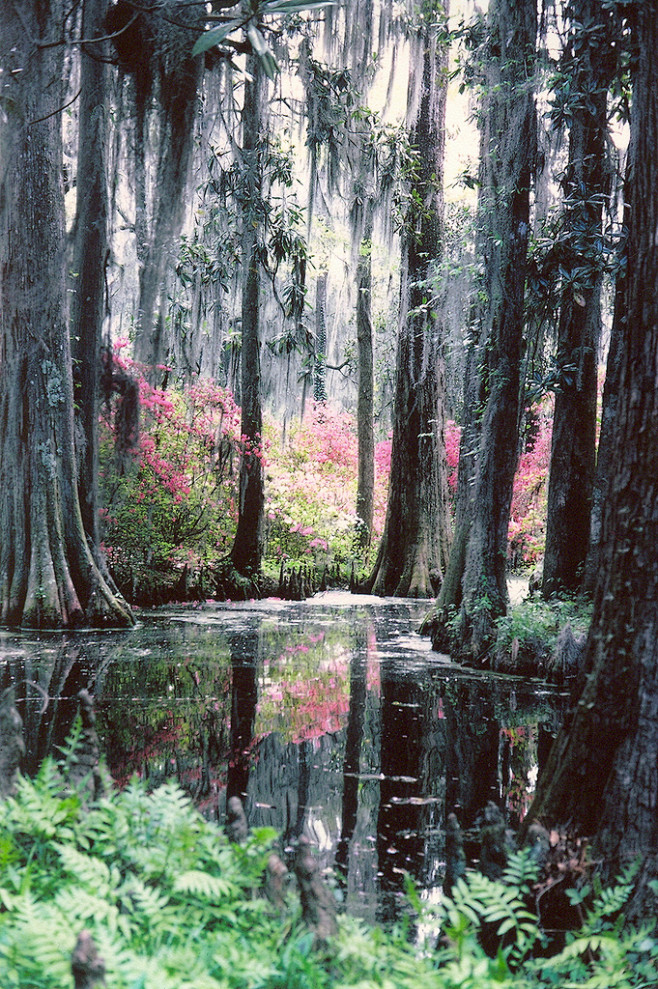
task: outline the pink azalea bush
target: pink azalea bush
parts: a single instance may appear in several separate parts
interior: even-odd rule
[[[276,559],[312,560],[320,564],[328,560],[347,561],[355,555],[357,460],[357,440],[354,416],[326,404],[317,404],[304,418],[289,429],[285,444],[281,442],[278,428],[271,422],[265,431],[268,456],[266,494],[267,502],[267,554]],[[376,463],[374,541],[378,539],[383,529],[390,464],[390,439],[376,445]]]
[[[199,381],[184,392],[153,387],[133,362],[121,358],[118,349],[113,358],[116,366],[139,381],[140,430],[138,443],[118,460],[115,450],[116,417],[113,409],[104,404],[101,414],[100,472],[102,537],[108,562],[119,583],[130,593],[130,583],[143,582],[159,573],[175,574],[186,566],[193,569],[230,551],[236,524],[237,477],[242,447],[240,440],[240,411],[229,392],[208,381]]]
[[[376,445],[375,515],[369,560],[356,541],[357,434],[354,416],[326,403],[316,405],[289,428],[284,442],[278,424],[266,420],[263,449],[248,450],[240,431],[240,410],[230,393],[210,380],[199,380],[189,387],[164,389],[151,386],[139,366],[122,356],[123,343],[118,344],[113,357],[114,367],[138,382],[141,416],[138,442],[119,456],[116,451],[117,408],[124,399],[119,395],[104,405],[101,414],[100,474],[102,539],[110,566],[122,590],[134,599],[137,588],[164,582],[171,589],[184,572],[197,573],[229,554],[236,530],[239,469],[242,456],[255,454],[264,460],[266,480],[266,568],[269,560],[275,573],[281,560],[326,564],[354,562],[361,571],[371,564],[384,526],[391,456],[391,436]],[[513,562],[532,564],[543,551],[546,504],[546,482],[550,452],[550,409],[537,410],[538,431],[533,443],[522,456],[515,481],[510,528],[510,552]],[[446,451],[450,491],[456,491],[460,430],[454,422],[446,423]]]
[[[508,538],[512,563],[533,565],[544,555],[547,503],[547,490],[550,461],[552,426],[552,410],[547,404],[533,410],[537,426],[535,434],[520,457],[514,483]]]

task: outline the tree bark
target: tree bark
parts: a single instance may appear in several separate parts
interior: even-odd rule
[[[537,16],[535,0],[494,0],[489,9],[490,31],[486,103],[484,114],[485,148],[482,165],[481,219],[485,225],[484,258],[487,305],[484,321],[488,338],[488,363],[485,380],[488,396],[484,413],[473,504],[473,517],[465,564],[460,635],[464,654],[478,660],[488,649],[494,637],[494,620],[507,612],[507,537],[514,476],[518,459],[523,313],[529,219],[529,195],[535,155],[536,125],[531,72],[535,61]]]
[[[614,471],[615,460],[614,435],[621,395],[621,359],[623,351],[622,327],[624,320],[625,291],[624,283],[627,273],[624,265],[619,265],[617,273],[615,287],[615,297],[610,341],[607,359],[596,467],[592,497],[592,508],[590,520],[590,532],[583,587],[584,593],[593,596],[600,567],[602,548],[602,532],[605,504],[610,478]],[[624,180],[624,210],[623,229],[627,232],[629,221],[629,203],[631,192],[630,174],[627,165],[627,174]],[[621,258],[625,251],[625,246],[619,249]]]
[[[473,508],[473,498],[477,465],[477,454],[480,438],[480,422],[478,413],[483,404],[481,372],[482,348],[474,327],[472,340],[467,344],[464,389],[464,405],[460,444],[454,532],[446,569],[436,605],[436,615],[439,620],[432,633],[433,647],[442,650],[445,640],[441,624],[461,607],[462,599],[462,586]],[[437,630],[440,634],[435,638]]]
[[[96,552],[100,543],[98,519],[98,411],[100,388],[102,330],[105,311],[105,273],[108,254],[107,225],[108,220],[106,148],[107,144],[107,66],[103,60],[101,46],[84,46],[81,52],[81,61],[77,177],[77,209],[70,324],[75,373],[77,415],[83,438],[78,450],[79,494],[84,528]],[[108,0],[85,0],[81,30],[84,38],[92,38],[103,33]]]
[[[317,403],[327,402],[326,373],[327,342],[326,325],[326,314],[328,271],[324,266],[317,271],[316,286],[315,321],[316,347],[314,371],[314,398]]]
[[[245,185],[243,205],[242,255],[244,267],[244,277],[242,298],[241,397],[241,427],[243,450],[240,471],[240,494],[238,523],[231,558],[236,570],[245,576],[254,577],[260,572],[263,549],[264,511],[264,476],[262,460],[262,413],[259,304],[261,273],[260,246],[261,233],[259,215],[261,202],[262,166],[261,159],[262,105],[264,94],[264,79],[259,57],[251,54],[248,61],[243,110],[243,181]]]
[[[96,565],[86,539],[78,496],[73,424],[73,389],[70,345],[66,316],[66,268],[62,174],[61,110],[63,103],[63,47],[43,44],[64,31],[64,5],[58,0],[4,6],[2,41],[3,78],[11,91],[4,101],[6,117],[0,149],[0,297],[2,301],[0,409],[0,623],[36,627],[59,627],[83,624],[127,626],[134,622],[129,608],[110,588]]]
[[[546,598],[560,591],[577,591],[582,584],[590,533],[590,520],[596,459],[597,361],[601,316],[603,203],[607,188],[606,148],[608,79],[605,69],[609,40],[590,30],[597,21],[600,5],[593,0],[573,0],[567,12],[572,24],[566,67],[579,100],[573,111],[569,139],[569,160],[564,185],[566,207],[564,253],[558,260],[568,275],[562,297],[558,329],[557,358],[560,381],[555,400],[548,493],[546,540],[542,592]]]
[[[184,194],[190,171],[199,86],[203,70],[203,58],[189,56],[190,40],[197,22],[192,8],[190,27],[164,18],[157,10],[152,16],[159,47],[157,51],[159,82],[157,90],[159,135],[155,206],[151,231],[143,250],[143,261],[139,276],[139,297],[135,351],[136,358],[148,365],[156,365],[167,357],[167,340],[162,337],[165,323],[162,308],[165,273],[180,234],[184,215]],[[176,22],[185,17],[185,12],[178,11],[175,16]],[[143,123],[138,119],[136,126],[143,129]],[[138,118],[142,111],[138,106]]]
[[[396,390],[388,503],[385,527],[375,567],[367,585],[375,594],[430,598],[438,591],[448,560],[450,541],[447,474],[446,469],[444,392],[440,300],[433,298],[435,291],[432,281],[443,247],[443,170],[444,166],[447,47],[439,39],[434,13],[418,33],[413,61],[419,66],[418,76],[411,84],[412,123],[409,140],[418,153],[418,173],[412,188],[412,201],[403,235],[399,330],[396,366]]]
[[[357,288],[356,316],[358,365],[357,433],[358,441],[358,471],[356,505],[357,527],[357,539],[360,546],[366,548],[371,542],[374,511],[375,462],[374,455],[374,370],[372,316],[372,243],[374,212],[374,201],[369,195],[364,206],[365,211],[364,226],[359,251],[356,280]]]
[[[649,903],[648,881],[658,878],[658,641],[658,365],[658,298],[654,290],[658,280],[658,159],[655,154],[658,130],[658,3],[654,1],[634,7],[634,30],[638,55],[634,74],[631,129],[632,167],[630,214],[626,256],[627,274],[620,287],[624,299],[616,311],[621,321],[620,398],[614,436],[615,464],[604,512],[602,552],[593,615],[586,650],[587,684],[572,717],[559,734],[540,782],[527,820],[539,817],[550,823],[569,823],[583,835],[595,835],[595,854],[603,856],[608,874],[617,872],[622,864],[640,858],[641,868],[631,914]]]

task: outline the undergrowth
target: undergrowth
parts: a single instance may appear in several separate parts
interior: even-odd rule
[[[560,631],[569,623],[575,636],[587,633],[591,617],[592,604],[584,598],[565,596],[546,600],[540,597],[529,597],[516,604],[512,605],[507,614],[496,620],[496,651],[510,651],[516,642],[518,646],[533,648],[549,654],[554,650]]]
[[[71,953],[80,930],[89,929],[106,964],[106,983],[114,989],[358,989],[433,989],[487,989],[491,987],[562,987],[566,989],[644,989],[657,984],[658,945],[652,920],[639,928],[626,925],[621,909],[631,889],[632,877],[626,874],[614,889],[594,890],[589,897],[583,926],[556,957],[541,958],[545,938],[529,905],[537,868],[526,852],[514,856],[500,882],[470,872],[436,908],[425,907],[409,883],[410,904],[441,933],[438,945],[420,949],[412,944],[407,926],[386,931],[343,916],[338,936],[328,948],[314,948],[312,935],[301,924],[297,898],[290,892],[287,910],[282,917],[260,894],[265,862],[276,835],[268,829],[255,830],[244,847],[232,846],[218,825],[203,818],[179,789],[169,783],[150,793],[138,781],[85,807],[81,794],[65,790],[56,764],[48,758],[35,779],[19,778],[16,795],[4,801],[0,831],[0,985],[5,989],[60,989],[72,986]]]

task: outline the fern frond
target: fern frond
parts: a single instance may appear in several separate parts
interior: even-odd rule
[[[595,935],[578,936],[568,945],[552,960],[557,967],[576,958],[584,956],[589,953],[593,954],[608,949],[612,949],[616,952],[619,946],[618,938],[609,934],[599,934]]]
[[[74,941],[72,931],[67,925],[67,918],[51,905],[40,904],[28,896],[22,898],[15,911],[15,919],[10,931],[3,931],[3,952],[17,971],[21,973],[20,986],[36,985],[30,977],[33,973],[48,972],[53,984],[67,985],[70,981],[70,959]]]
[[[103,890],[96,895],[92,892],[82,889],[78,886],[67,886],[59,891],[56,895],[54,901],[55,906],[67,920],[67,924],[76,926],[80,930],[92,924],[106,924],[111,931],[117,931],[119,911],[115,903],[107,895]]]
[[[64,870],[69,873],[76,883],[87,887],[96,891],[99,896],[107,895],[110,888],[110,869],[106,863],[100,859],[80,851],[71,845],[54,842],[52,846],[57,852]]]
[[[540,868],[530,849],[525,847],[515,852],[510,856],[502,877],[502,882],[523,893],[528,893],[531,887],[538,879]]]
[[[206,872],[198,870],[189,870],[175,877],[173,887],[174,891],[178,893],[192,894],[205,900],[216,903],[229,896],[231,891],[231,884],[220,877],[211,875]]]
[[[131,876],[121,891],[123,900],[129,899],[132,903],[136,912],[140,913],[140,921],[146,925],[159,926],[162,918],[162,913],[168,906],[170,902],[169,897],[152,886],[144,882],[136,876]]]

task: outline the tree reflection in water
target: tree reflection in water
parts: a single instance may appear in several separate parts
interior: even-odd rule
[[[422,894],[441,889],[445,866],[445,820],[454,810],[464,828],[472,828],[487,800],[494,799],[513,825],[523,813],[541,759],[558,724],[565,698],[536,684],[458,670],[415,633],[428,604],[327,594],[303,603],[261,602],[173,608],[144,615],[138,629],[122,632],[45,636],[0,633],[0,687],[15,686],[27,742],[26,770],[33,772],[46,752],[63,743],[77,710],[76,693],[85,686],[96,698],[99,731],[108,769],[121,786],[135,773],[155,784],[176,778],[208,816],[222,819],[228,794],[243,797],[251,826],[272,825],[281,835],[283,849],[303,832],[312,840],[322,866],[332,868],[341,878],[347,909],[368,919],[389,918],[399,913],[406,872],[414,877]]]

